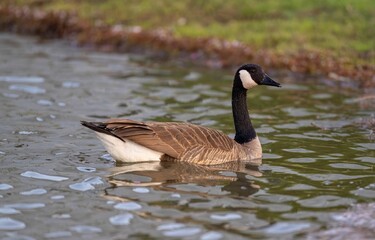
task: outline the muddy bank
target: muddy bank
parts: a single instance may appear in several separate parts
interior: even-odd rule
[[[146,31],[138,27],[125,27],[120,25],[110,26],[102,24],[99,20],[94,24],[82,20],[72,13],[65,12],[41,11],[35,8],[3,6],[0,10],[0,30],[26,34],[38,35],[43,38],[62,38],[67,39],[80,46],[91,46],[100,50],[118,52],[151,52],[158,57],[178,59],[212,67],[233,67],[246,62],[255,62],[268,67],[290,70],[294,72],[314,74],[320,74],[338,82],[347,82],[351,80],[355,81],[355,85],[361,88],[375,88],[375,65],[369,64],[355,65],[348,61],[313,52],[301,52],[291,55],[282,55],[265,50],[253,49],[249,46],[235,41],[230,42],[213,38],[176,38],[170,32],[163,30]],[[349,84],[338,84],[347,86]]]

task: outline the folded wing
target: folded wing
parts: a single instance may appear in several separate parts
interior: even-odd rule
[[[111,134],[125,141],[128,139],[134,142],[151,149],[165,154],[174,159],[181,159],[185,155],[194,156],[194,148],[197,152],[201,149],[205,149],[207,154],[209,151],[218,152],[230,152],[234,147],[235,142],[230,138],[228,136],[217,130],[195,125],[188,123],[162,122],[142,122],[125,119],[111,119],[104,123],[106,130]]]

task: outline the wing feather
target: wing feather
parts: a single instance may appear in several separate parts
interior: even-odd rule
[[[190,149],[196,149],[197,151],[205,149],[215,152],[223,152],[230,151],[233,149],[235,142],[225,134],[217,130],[201,126],[194,125],[189,123],[161,122],[142,122],[126,119],[111,119],[106,122],[106,129],[118,137],[124,140],[128,139],[134,142],[156,151],[164,153],[172,157],[177,159],[185,154],[189,155],[189,158],[194,158],[194,151]]]

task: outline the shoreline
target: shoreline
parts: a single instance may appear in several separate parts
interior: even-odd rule
[[[75,14],[69,12],[55,11],[43,11],[35,8],[7,6],[0,8],[0,30],[15,33],[33,35],[49,39],[53,38],[60,39],[65,39],[79,46],[88,46],[101,51],[114,52],[128,52],[149,53],[161,59],[169,59],[174,58],[181,59],[185,62],[216,68],[229,68],[240,65],[244,62],[256,62],[268,68],[285,69],[297,73],[320,75],[326,77],[336,83],[345,82],[353,82],[353,84],[336,84],[340,86],[351,85],[361,89],[375,88],[375,66],[370,64],[359,64],[355,65],[343,60],[319,53],[302,51],[291,55],[282,55],[266,50],[255,50],[243,43],[235,41],[227,41],[214,38],[175,38],[172,33],[162,29],[147,31],[139,27],[126,27],[119,25],[110,26],[99,23],[93,24],[78,18]]]

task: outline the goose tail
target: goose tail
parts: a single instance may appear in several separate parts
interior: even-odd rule
[[[81,121],[81,125],[82,125],[90,129],[95,131],[96,132],[101,133],[115,137],[123,141],[125,141],[122,139],[118,136],[114,134],[113,134],[111,130],[107,128],[107,124],[102,122],[95,122]]]

